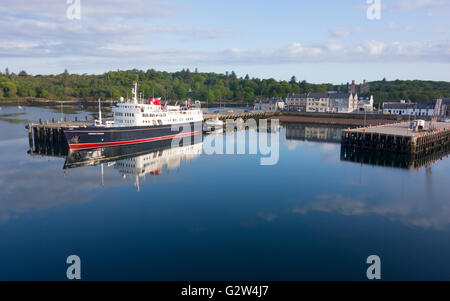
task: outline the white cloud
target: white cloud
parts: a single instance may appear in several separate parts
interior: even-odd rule
[[[382,42],[381,42],[373,40],[365,42],[365,44],[366,48],[371,55],[378,55],[382,54],[385,49],[386,49],[386,45]]]
[[[292,208],[292,212],[303,215],[311,212],[336,213],[347,216],[374,215],[372,214],[383,216],[391,220],[401,222],[408,225],[419,227],[435,229],[448,229],[450,222],[450,206],[445,202],[424,202],[424,199],[418,200],[414,198],[408,198],[407,202],[399,199],[377,200],[372,198],[368,195],[358,195],[349,197],[339,194],[320,194],[315,196],[312,200],[301,200]]]
[[[333,28],[329,30],[331,36],[339,38],[344,38],[350,35],[350,31],[349,30],[336,28]]]
[[[450,7],[450,3],[448,1],[442,0],[401,0],[403,1],[399,1],[390,7],[389,6],[388,11],[409,11],[419,9],[441,9],[448,8]]]
[[[143,42],[139,43],[131,43],[126,40],[105,39],[96,41],[87,41],[81,44],[79,40],[73,41],[50,42],[17,40],[10,41],[6,40],[0,46],[0,56],[33,57],[49,57],[58,58],[69,57],[82,60],[86,57],[95,57],[99,60],[105,59],[118,60],[125,60],[132,64],[137,61],[150,64],[163,60],[169,64],[214,64],[218,63],[241,64],[266,64],[315,63],[329,62],[333,63],[368,62],[433,62],[450,63],[450,40],[423,42],[401,42],[397,41],[389,43],[375,40],[370,40],[354,44],[342,43],[334,41],[329,41],[320,44],[306,45],[296,42],[284,47],[272,48],[244,49],[231,48],[223,50],[201,50],[171,49]]]
[[[186,4],[178,2],[172,2],[159,0],[99,0],[91,1],[81,0],[81,19],[85,18],[94,18],[97,20],[105,18],[115,18],[119,17],[126,18],[158,18],[172,16],[178,14],[187,8]],[[21,0],[2,0],[2,4],[0,12],[5,13],[13,12],[17,15],[31,14],[37,16],[45,16],[52,19],[66,19],[66,11],[69,6],[65,0],[41,0],[37,1]]]
[[[366,29],[362,28],[364,27],[357,26],[355,27],[350,28],[352,29],[344,28],[332,28],[329,30],[329,34],[334,38],[346,38],[353,35],[360,34],[366,32]]]
[[[439,62],[448,63],[450,59],[450,40],[438,40],[426,42],[389,42],[371,39],[350,43],[339,40],[367,30],[357,27],[351,29],[335,28],[330,30],[330,34],[339,39],[309,44],[296,41],[288,45],[251,48],[236,47],[231,40],[228,48],[223,48],[224,43],[219,44],[208,43],[208,50],[199,47],[188,47],[183,43],[204,40],[230,38],[234,33],[226,29],[196,26],[185,26],[170,22],[170,17],[182,13],[188,4],[177,2],[168,3],[159,1],[129,0],[114,0],[82,1],[82,18],[78,21],[68,20],[65,15],[67,5],[64,1],[44,0],[39,1],[17,0],[3,0],[1,11],[3,16],[0,20],[0,58],[45,58],[67,62],[68,67],[75,66],[84,67],[87,61],[90,71],[93,66],[117,66],[119,61],[121,66],[138,67],[144,65],[159,65],[162,61],[167,66],[172,65],[215,64],[264,65],[301,63],[384,62]],[[425,6],[430,7],[438,5],[440,1],[414,2],[412,7]],[[409,29],[390,22],[385,30],[399,29],[404,30]],[[169,46],[165,43],[159,43],[171,39],[179,40]],[[167,22],[151,22],[155,19],[162,19]],[[399,7],[406,8],[402,2],[398,2]]]

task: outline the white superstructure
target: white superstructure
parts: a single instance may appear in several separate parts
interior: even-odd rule
[[[141,126],[152,126],[178,124],[193,122],[202,122],[203,120],[202,110],[197,107],[182,107],[178,105],[172,106],[162,106],[159,99],[151,99],[151,103],[143,103],[143,101],[138,101],[137,92],[137,82],[132,90],[133,95],[133,99],[129,101],[119,103],[112,109],[114,116],[113,126],[122,126],[126,127]]]

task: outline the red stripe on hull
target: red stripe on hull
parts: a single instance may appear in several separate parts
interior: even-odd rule
[[[75,150],[93,148],[99,147],[114,146],[120,145],[135,144],[161,140],[172,139],[178,137],[183,137],[196,135],[201,133],[201,131],[197,131],[195,132],[183,133],[179,134],[164,136],[145,139],[114,142],[89,143],[81,144],[69,144],[69,148]]]

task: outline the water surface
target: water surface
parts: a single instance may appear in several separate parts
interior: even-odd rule
[[[206,155],[201,150],[211,137],[205,137],[203,142],[181,152],[166,150],[146,151],[134,156],[88,162],[82,167],[64,169],[66,158],[28,154],[28,138],[24,125],[30,121],[63,117],[59,109],[3,107],[0,116],[0,280],[66,280],[66,257],[72,254],[80,256],[82,263],[82,279],[89,280],[366,280],[367,256],[375,254],[381,257],[383,280],[450,280],[450,200],[448,193],[450,162],[447,157],[419,168],[401,168],[371,165],[342,159],[339,141],[340,129],[305,125],[287,125],[279,131],[280,152],[278,165],[260,166],[260,155]],[[68,119],[84,118],[87,113],[72,111],[63,113]]]

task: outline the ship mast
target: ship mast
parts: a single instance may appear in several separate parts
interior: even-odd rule
[[[137,93],[137,82],[134,83],[134,88],[132,90],[133,94],[133,98],[134,104],[138,104]]]
[[[98,101],[99,109],[99,123],[102,124],[102,118],[101,105],[101,101],[99,97]]]

